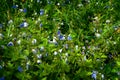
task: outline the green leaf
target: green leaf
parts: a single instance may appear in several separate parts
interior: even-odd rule
[[[42,80],[47,80],[47,77],[43,77],[45,78],[42,78]]]
[[[102,55],[101,58],[107,58],[107,56],[106,55]]]
[[[23,54],[24,52],[24,55],[28,56],[29,54],[29,50],[24,50]]]
[[[116,61],[117,65],[120,67],[120,62],[118,61]]]

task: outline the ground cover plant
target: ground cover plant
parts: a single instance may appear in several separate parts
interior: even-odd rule
[[[120,20],[120,15],[119,17],[120,11],[120,1],[118,0],[60,0],[20,0],[22,1],[14,0],[0,0],[0,6],[1,4],[0,11],[0,80],[119,80],[120,78]]]

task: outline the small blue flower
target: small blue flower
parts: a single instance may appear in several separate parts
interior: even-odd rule
[[[58,30],[57,35],[60,36],[61,32],[62,31]]]
[[[26,22],[24,22],[20,24],[20,28],[25,27],[29,26],[28,25],[28,23]]]
[[[5,77],[1,77],[0,80],[5,80]]]
[[[18,66],[18,71],[20,72],[24,71],[23,70],[21,66]]]
[[[0,28],[4,27],[2,26],[4,25],[0,24]]]
[[[72,40],[72,37],[69,35],[67,38],[67,40]]]
[[[40,15],[43,15],[44,13],[44,9],[40,9]]]
[[[13,42],[10,42],[6,45],[9,46],[13,46],[14,45]]]
[[[13,5],[12,8],[15,9],[19,6],[17,5]]]
[[[21,22],[20,27],[24,27],[24,23],[22,23]]]
[[[60,35],[59,38],[59,40],[65,40],[65,37],[62,35]]]
[[[43,25],[41,22],[39,26],[42,27]]]
[[[96,72],[93,72],[91,76],[94,80],[96,80]]]
[[[24,7],[23,12],[26,13],[27,11],[26,7],[25,9]]]

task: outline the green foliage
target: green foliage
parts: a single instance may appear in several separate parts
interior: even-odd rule
[[[120,50],[120,32],[119,9],[119,0],[90,0],[32,0],[23,0],[19,1],[13,0],[5,0],[0,2],[1,6],[0,9],[0,17],[1,21],[0,22],[0,80],[58,80],[107,80],[120,80],[120,54],[119,56]]]

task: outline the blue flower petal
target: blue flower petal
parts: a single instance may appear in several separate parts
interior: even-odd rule
[[[59,38],[61,41],[63,39],[63,35],[60,35]]]
[[[24,23],[21,23],[20,26],[21,28],[24,27]]]
[[[40,23],[40,27],[44,26],[42,25],[44,24]]]
[[[21,23],[19,27],[22,28],[23,27],[27,27],[28,25],[28,23],[26,22],[22,22],[24,23]]]
[[[27,11],[26,7],[25,9],[24,7],[23,12],[26,13]]]
[[[43,15],[44,13],[44,9],[41,9],[40,11],[40,15]]]
[[[96,73],[92,73],[92,76],[91,77],[96,80]]]
[[[5,77],[1,77],[0,80],[5,80]]]
[[[20,72],[24,71],[23,70],[21,66],[18,66],[18,71]]]
[[[72,40],[72,37],[70,36],[67,37],[68,40]]]
[[[15,9],[17,8],[17,5],[13,5],[12,8]]]
[[[59,31],[58,29],[57,35],[59,36],[61,33],[60,29]]]
[[[14,45],[13,42],[10,42],[6,45],[9,46],[13,46]]]

